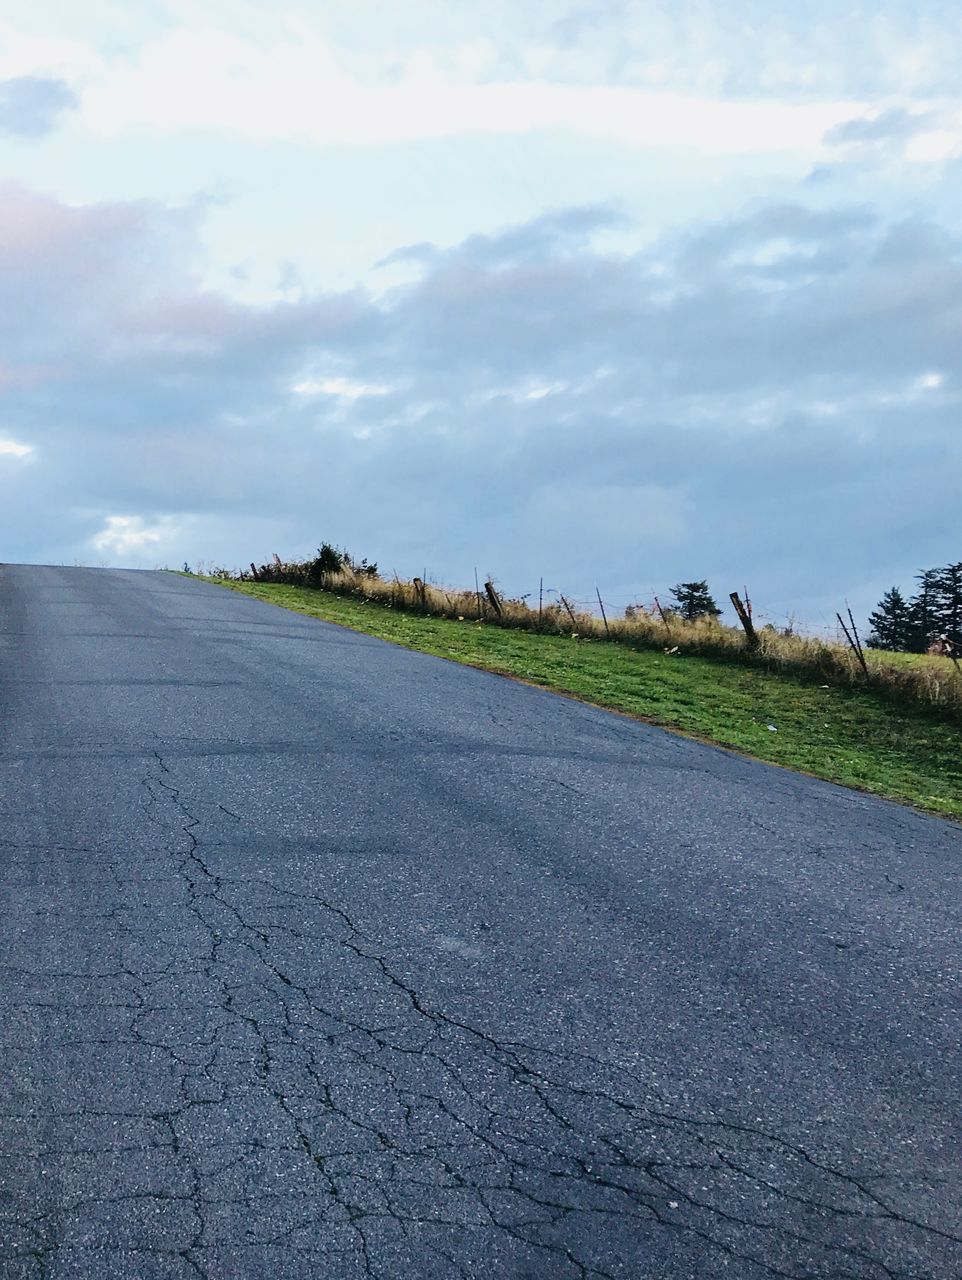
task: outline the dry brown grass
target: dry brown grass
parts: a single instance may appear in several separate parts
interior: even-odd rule
[[[341,595],[365,599],[391,609],[548,634],[574,634],[585,640],[606,640],[639,649],[677,651],[758,668],[827,685],[870,688],[901,703],[931,708],[943,717],[962,721],[962,672],[951,661],[907,663],[902,656],[866,650],[867,677],[853,652],[846,646],[814,637],[761,629],[756,647],[749,646],[743,631],[706,617],[690,622],[670,614],[666,619],[635,606],[626,617],[608,619],[607,628],[601,617],[556,603],[546,604],[540,612],[520,600],[502,599],[500,616],[481,591],[450,589],[395,578],[388,580],[369,570],[355,570],[348,566],[306,581],[306,564],[281,562],[260,567],[257,580],[311,586]],[[237,575],[250,580],[251,573]]]

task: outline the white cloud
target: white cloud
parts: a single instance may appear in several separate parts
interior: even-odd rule
[[[426,53],[408,61],[399,76],[359,78],[344,70],[336,49],[318,38],[266,46],[218,31],[180,29],[146,46],[134,67],[110,67],[85,92],[84,119],[87,129],[112,136],[140,126],[160,130],[215,129],[257,140],[299,140],[321,145],[367,145],[447,138],[469,134],[523,134],[536,129],[564,129],[634,145],[690,148],[717,155],[799,151],[817,154],[825,132],[864,110],[864,105],[847,101],[730,100],[606,83],[570,84],[543,79],[469,80],[463,66],[447,73]]]
[[[102,59],[85,40],[63,38],[58,36],[34,35],[8,22],[0,22],[0,77],[6,78],[27,75],[84,76],[102,73],[104,64]]]
[[[905,150],[905,158],[909,163],[922,164],[939,164],[958,158],[962,153],[962,131],[957,125],[953,128],[948,127],[920,132],[908,141]]]
[[[524,392],[521,398],[528,401],[534,401],[541,400],[549,396],[561,393],[566,389],[567,384],[561,381],[553,383],[534,387]]]
[[[33,453],[33,447],[7,438],[0,438],[0,456],[11,456],[17,458],[24,458]]]
[[[149,524],[140,516],[111,515],[106,518],[105,528],[91,539],[91,544],[96,550],[112,552],[119,556],[125,556],[132,552],[158,546],[172,539],[179,531],[178,523],[168,516]]]
[[[389,395],[393,388],[380,384],[363,382],[344,377],[329,377],[327,378],[307,378],[300,381],[292,387],[293,392],[300,397],[307,399],[319,396],[330,396],[347,401],[354,401],[370,397]]]
[[[883,392],[874,397],[874,403],[886,406],[911,404],[930,397],[933,392],[941,390],[945,384],[945,377],[941,372],[929,371],[910,380],[908,384],[896,390]]]

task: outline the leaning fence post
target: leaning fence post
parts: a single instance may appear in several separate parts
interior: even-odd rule
[[[577,626],[575,616],[568,601],[562,593],[560,596],[561,601],[569,615],[573,626]]]
[[[257,570],[255,565],[252,561],[250,567],[253,579],[256,581],[258,580],[258,575]]]
[[[426,608],[425,582],[420,577],[414,577],[413,582],[417,599],[422,609]]]
[[[731,591],[730,599],[746,634],[748,647],[754,650],[758,645],[758,637],[753,625],[752,619],[748,607],[741,600],[736,591]]]
[[[847,604],[847,612],[858,651],[859,658],[865,674],[868,675],[867,668],[861,643],[851,610]]]
[[[496,592],[492,580],[487,580],[484,584],[485,591],[494,611],[500,619],[503,615],[503,611],[501,602]]]
[[[860,646],[850,633],[840,614],[836,610],[836,616],[841,627],[852,650],[855,654],[860,664],[864,674],[867,679],[869,674],[864,656]],[[852,624],[854,629],[854,620]]]
[[[603,603],[598,586],[596,584],[596,593],[601,612],[607,638],[610,638],[610,631]]]

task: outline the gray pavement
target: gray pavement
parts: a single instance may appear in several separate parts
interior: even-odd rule
[[[413,653],[172,574],[0,566],[0,1275],[100,1280],[251,1277],[710,1280],[942,1280],[962,1276],[959,935],[962,828],[747,760],[509,681]]]

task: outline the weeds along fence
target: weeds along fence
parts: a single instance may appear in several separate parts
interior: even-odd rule
[[[606,641],[640,649],[692,655],[764,669],[769,672],[836,687],[867,688],[902,705],[929,709],[948,719],[962,723],[962,672],[947,659],[908,665],[889,660],[880,652],[867,650],[864,665],[852,649],[826,639],[763,628],[749,634],[706,616],[690,622],[671,612],[652,612],[634,605],[621,617],[598,617],[565,598],[531,607],[525,601],[501,597],[490,582],[473,589],[446,589],[418,578],[383,577],[375,567],[343,555],[326,567],[317,560],[285,562],[276,556],[272,562],[240,573],[215,569],[213,577],[304,587],[371,602],[388,609],[455,620],[467,624],[488,625],[590,641]]]

